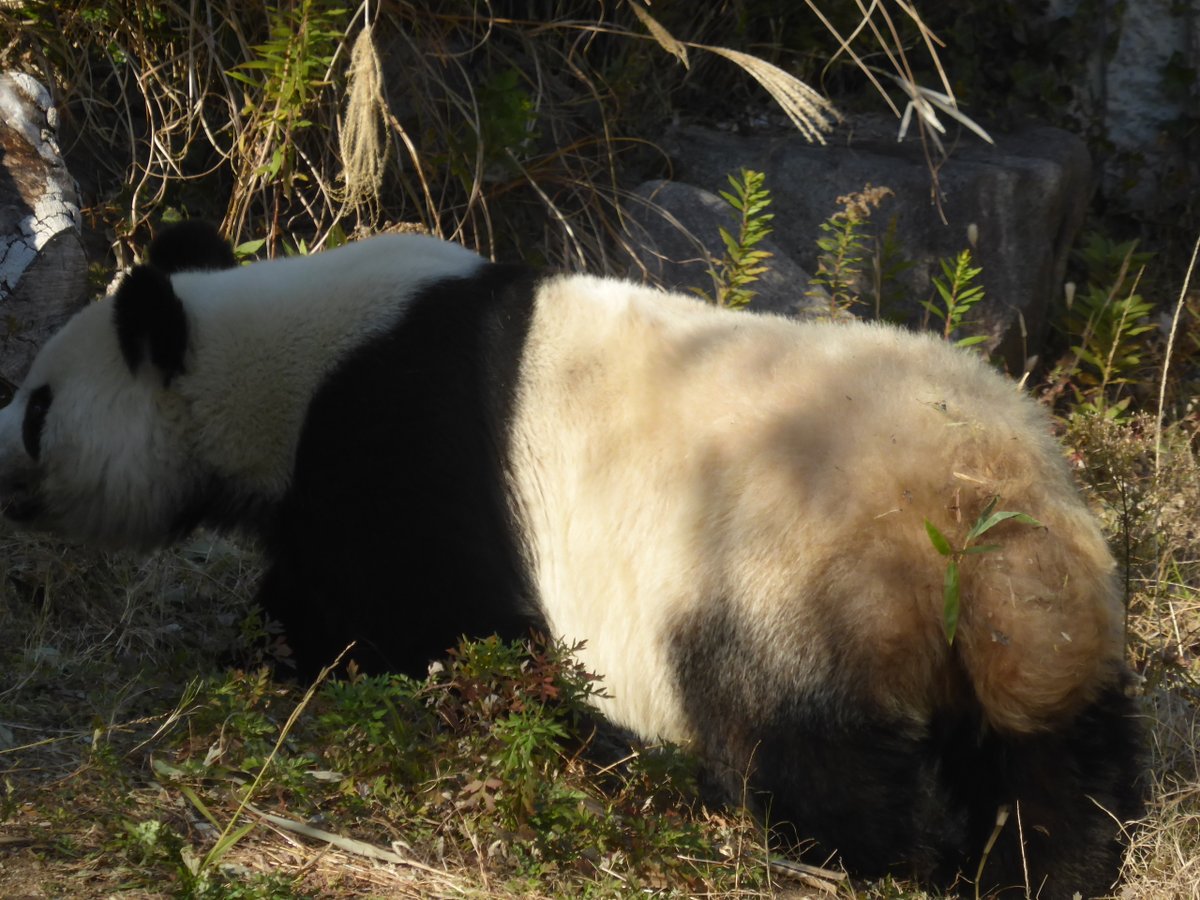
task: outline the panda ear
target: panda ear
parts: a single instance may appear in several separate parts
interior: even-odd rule
[[[212,224],[202,220],[187,220],[170,225],[162,229],[153,239],[146,252],[146,262],[167,274],[186,271],[230,269],[237,266],[235,255],[229,243]]]
[[[174,291],[169,276],[152,266],[137,266],[127,275],[118,288],[114,300],[114,323],[121,352],[131,372],[136,373],[145,356],[162,372],[165,384],[184,371],[184,360],[187,344],[187,321],[184,307]]]

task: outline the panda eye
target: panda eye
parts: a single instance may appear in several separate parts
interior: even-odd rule
[[[42,385],[31,393],[26,406],[22,429],[22,437],[26,451],[35,460],[39,459],[42,434],[46,417],[52,401],[52,393],[49,385]]]

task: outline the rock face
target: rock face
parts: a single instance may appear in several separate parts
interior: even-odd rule
[[[693,185],[656,179],[637,187],[626,209],[626,220],[636,258],[629,275],[636,280],[646,277],[666,288],[692,294],[697,289],[711,295],[714,289],[708,271],[725,253],[719,229],[735,230],[734,211],[721,197]],[[795,316],[828,313],[827,296],[819,286],[810,284],[810,276],[773,241],[766,239],[757,246],[773,255],[764,263],[766,270],[752,287],[757,292],[749,308],[754,311],[766,311]]]
[[[1071,114],[1102,135],[1107,146],[1102,157],[1100,185],[1110,203],[1154,219],[1184,207],[1179,201],[1193,193],[1195,180],[1200,170],[1195,152],[1194,127],[1200,108],[1200,83],[1194,75],[1200,56],[1200,3],[1171,0],[1140,0],[1128,3],[1091,4],[1081,12],[1081,0],[1050,0],[1043,15],[1049,20],[1073,19],[1087,37],[1070,52],[1084,62],[1074,82]]]
[[[841,207],[838,197],[862,190],[866,184],[889,187],[895,194],[874,211],[871,220],[874,233],[881,236],[890,218],[895,217],[898,249],[914,265],[899,277],[912,303],[902,316],[918,320],[923,313],[916,301],[932,297],[931,277],[940,273],[939,261],[968,247],[968,229],[977,236],[972,256],[983,269],[981,280],[987,295],[980,307],[974,332],[988,335],[987,349],[1000,353],[1011,371],[1021,372],[1028,357],[1036,354],[1047,329],[1047,305],[1061,293],[1069,246],[1082,223],[1091,188],[1091,160],[1083,142],[1066,132],[1048,127],[1030,127],[1011,135],[996,135],[994,148],[967,134],[936,173],[942,193],[941,213],[933,199],[930,171],[918,139],[912,136],[898,144],[894,121],[870,120],[843,128],[824,146],[810,145],[797,135],[736,136],[691,126],[675,129],[663,141],[680,181],[705,187],[724,188],[727,174],[743,167],[764,171],[775,215],[773,237],[779,248],[807,271],[816,271],[820,225]]]
[[[20,382],[38,348],[87,298],[87,262],[80,237],[80,209],[75,185],[65,166],[56,143],[57,116],[46,89],[29,75],[0,72],[0,377],[13,385]]]

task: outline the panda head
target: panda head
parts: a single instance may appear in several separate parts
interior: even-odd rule
[[[44,345],[11,403],[0,412],[0,512],[20,525],[108,545],[147,547],[177,535],[185,523],[177,522],[198,477],[189,469],[190,449],[184,445],[186,404],[171,388],[173,380],[185,371],[188,348],[188,317],[171,284],[170,270],[211,267],[221,261],[212,255],[212,241],[199,241],[196,266],[182,263],[176,236],[167,231],[173,256],[164,269],[152,264],[137,266],[123,279],[115,294],[80,311]],[[147,258],[157,258],[153,246]]]

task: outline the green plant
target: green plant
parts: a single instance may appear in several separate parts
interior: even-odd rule
[[[838,197],[837,202],[843,206],[819,226],[822,235],[816,241],[820,254],[809,292],[810,296],[823,296],[817,288],[825,289],[830,316],[840,315],[860,302],[860,284],[863,280],[866,259],[871,252],[868,225],[872,211],[894,193],[888,188],[867,184],[862,191]]]
[[[329,682],[322,691],[316,711],[316,724],[319,732],[337,738],[329,741],[323,755],[324,765],[334,770],[355,772],[360,779],[368,780],[383,776],[403,784],[419,782],[424,768],[429,766],[428,744],[424,736],[434,729],[432,714],[421,695],[421,684],[401,675],[381,675]]]
[[[755,247],[773,231],[769,224],[775,215],[764,211],[771,202],[770,192],[764,187],[765,175],[743,167],[737,175],[731,174],[727,176],[734,193],[721,190],[720,194],[737,215],[736,236],[724,227],[718,229],[726,251],[717,266],[710,266],[708,272],[713,284],[712,296],[697,288],[697,293],[716,305],[733,309],[745,307],[756,293],[750,286],[767,270],[765,263],[772,253]]]
[[[165,822],[157,819],[123,822],[124,832],[118,836],[117,845],[134,864],[143,866],[155,862],[164,861],[173,862],[177,860],[184,842]]]
[[[906,256],[898,238],[898,216],[891,215],[882,235],[877,238],[872,256],[870,301],[874,320],[883,320],[899,316],[909,294],[903,280],[906,273],[915,266],[915,262]]]
[[[541,785],[545,784],[545,765],[547,760],[553,760],[568,735],[562,720],[537,705],[518,712],[514,712],[494,725],[494,734],[500,746],[496,759],[501,777],[508,783],[518,802],[517,810],[531,815],[534,811],[534,801]]]
[[[473,129],[468,149],[469,159],[482,159],[482,176],[486,181],[501,182],[519,174],[519,161],[528,156],[537,138],[537,110],[519,70],[510,66],[496,73],[481,85],[477,95],[479,113],[477,133]],[[474,173],[464,172],[464,184],[470,184]]]
[[[250,203],[258,192],[271,187],[274,195],[272,221],[278,221],[285,197],[290,197],[297,183],[308,179],[297,164],[298,134],[314,124],[308,117],[317,98],[329,84],[328,76],[335,52],[343,40],[347,10],[326,0],[304,0],[278,8],[272,15],[268,40],[252,48],[253,58],[228,69],[227,76],[244,84],[243,126],[237,158],[239,168],[227,222],[239,230],[249,212]]]
[[[985,506],[967,534],[961,547],[955,548],[944,534],[928,519],[924,520],[925,529],[932,545],[939,554],[948,560],[943,585],[943,607],[942,626],[948,644],[953,644],[961,611],[960,580],[960,565],[965,556],[996,551],[1000,545],[982,545],[973,543],[994,527],[1004,521],[1011,520],[1036,527],[1041,527],[1041,523],[1028,514],[1020,512],[995,510],[999,497],[994,495]]]
[[[174,895],[185,900],[292,900],[304,896],[296,891],[292,878],[276,873],[242,875],[234,870],[225,871],[201,867],[198,854],[177,831],[164,821],[157,819],[126,821],[114,844],[132,866],[151,872],[164,869],[171,872],[176,885]]]
[[[987,335],[976,335],[953,339],[954,335],[965,325],[969,324],[967,317],[971,311],[984,297],[983,286],[974,283],[983,270],[971,265],[972,258],[969,249],[963,249],[956,257],[939,261],[943,274],[932,279],[933,284],[942,302],[941,308],[932,300],[922,301],[922,307],[942,321],[942,338],[947,341],[954,340],[955,346],[966,347],[987,341]]]
[[[322,684],[341,662],[340,656],[318,674],[317,678],[291,710],[265,755],[247,754],[241,761],[246,768],[258,769],[253,779],[239,790],[235,807],[222,824],[220,810],[214,810],[186,780],[187,771],[157,759],[153,765],[160,778],[172,781],[181,793],[218,834],[215,843],[204,854],[197,854],[185,845],[181,851],[186,883],[191,896],[209,896],[209,888],[219,881],[219,864],[257,825],[256,820],[244,821],[246,809],[262,788],[295,780],[295,773],[308,766],[307,761],[299,762],[283,751],[284,745]],[[255,696],[262,697],[270,688],[264,669],[255,683],[257,691],[250,694],[251,706],[243,706],[246,697],[236,689],[241,679],[235,678],[218,687],[217,693],[233,708],[243,707],[242,721],[257,726],[266,718],[253,702]],[[255,727],[254,743],[258,744],[265,735],[260,727]],[[207,767],[212,750],[202,764]]]
[[[1071,381],[1079,411],[1116,418],[1126,417],[1132,397],[1125,393],[1128,387],[1138,384],[1147,365],[1146,353],[1148,346],[1144,336],[1158,327],[1149,319],[1155,307],[1137,292],[1142,273],[1151,255],[1136,252],[1136,242],[1117,243],[1094,233],[1087,235],[1076,256],[1087,271],[1088,282],[1080,293],[1068,292],[1064,325],[1070,341],[1070,357],[1064,367],[1063,376]]]

